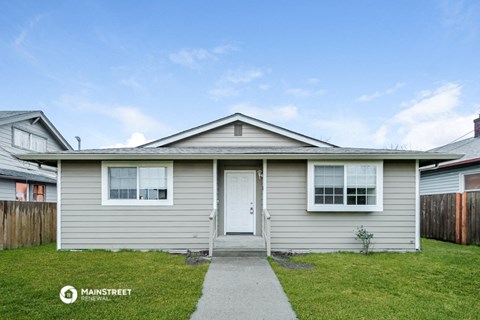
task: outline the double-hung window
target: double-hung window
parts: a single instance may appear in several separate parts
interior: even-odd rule
[[[383,211],[383,162],[333,162],[309,161],[308,166],[308,211],[343,211],[347,212],[354,211]]]
[[[173,205],[173,162],[144,162],[140,163],[130,162],[102,162],[102,205]]]

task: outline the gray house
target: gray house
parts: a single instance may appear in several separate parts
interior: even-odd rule
[[[73,150],[70,146],[44,114],[40,111],[0,111],[0,200],[39,201],[55,202],[57,198],[56,181],[56,166],[50,166],[36,162],[20,160],[13,155],[17,154]]]
[[[421,168],[421,172],[420,191],[421,195],[426,195],[452,193],[468,191],[480,191],[480,117],[474,120],[474,137],[454,142],[431,150],[434,152],[464,154],[461,158],[445,162],[435,166],[432,165]]]
[[[46,162],[58,166],[59,204],[57,245],[59,249],[105,249],[210,250],[210,254],[218,254],[224,250],[260,250],[268,255],[271,250],[325,252],[341,250],[358,251],[362,245],[354,239],[353,231],[357,226],[364,225],[375,234],[373,249],[379,251],[414,251],[420,249],[419,222],[419,166],[457,158],[451,154],[389,150],[342,148],[238,113],[135,148],[107,149],[55,152],[19,155],[21,159]]]

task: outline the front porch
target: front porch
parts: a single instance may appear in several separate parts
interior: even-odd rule
[[[213,203],[214,208],[209,218],[210,227],[209,240],[209,256],[269,256],[271,252],[270,243],[270,215],[267,209],[267,160],[251,160],[247,161],[235,160],[213,160],[213,192],[214,196]]]
[[[264,240],[262,236],[244,235],[223,235],[225,236],[220,236],[214,239],[213,250],[213,256],[233,257],[246,256],[267,256],[266,245]]]
[[[218,235],[218,210],[214,209],[209,218],[210,229],[209,238],[209,256],[227,256],[231,257],[260,256],[271,256],[271,245],[270,222],[271,218],[269,213],[266,209],[262,211],[262,222],[261,235],[239,234],[235,234]]]

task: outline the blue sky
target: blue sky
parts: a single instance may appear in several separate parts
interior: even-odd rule
[[[472,131],[473,122],[480,110],[480,1],[474,1],[137,1],[0,1],[0,110],[42,109],[72,145],[77,145],[74,136],[81,136],[85,148],[131,146],[162,137],[236,112],[240,112],[342,146],[361,147],[427,149],[448,143]]]

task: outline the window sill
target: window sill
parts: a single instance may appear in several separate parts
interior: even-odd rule
[[[173,206],[173,200],[166,199],[168,200],[103,200],[102,202],[102,206]]]
[[[383,212],[383,206],[377,205],[374,206],[370,205],[355,206],[339,205],[308,205],[307,211],[310,212]]]

